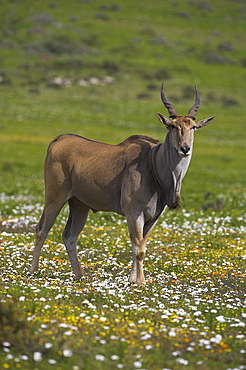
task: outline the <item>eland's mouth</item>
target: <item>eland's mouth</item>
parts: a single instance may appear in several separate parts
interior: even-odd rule
[[[190,156],[191,152],[187,153],[184,153],[180,151],[177,153],[183,158]]]

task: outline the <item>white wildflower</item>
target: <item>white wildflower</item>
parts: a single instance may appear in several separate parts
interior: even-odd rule
[[[71,357],[73,353],[72,352],[72,351],[68,349],[64,349],[63,352],[63,356],[66,357]]]
[[[34,352],[33,357],[33,358],[35,362],[39,362],[42,361],[42,353],[38,352]]]
[[[105,356],[100,354],[99,354],[95,356],[95,359],[98,361],[104,361],[105,360]]]
[[[226,321],[224,317],[225,316],[219,315],[221,316],[217,316],[216,319],[218,322],[223,323]]]
[[[48,363],[52,365],[56,364],[58,362],[56,360],[52,359],[48,359]]]
[[[211,338],[211,342],[213,342],[219,344],[222,340],[222,335],[218,334],[216,335],[214,336],[216,337]]]
[[[53,344],[48,342],[46,343],[45,343],[44,347],[47,349],[51,348],[53,345]]]
[[[184,366],[188,365],[189,362],[186,360],[182,358],[179,358],[175,361],[182,365],[186,365]]]

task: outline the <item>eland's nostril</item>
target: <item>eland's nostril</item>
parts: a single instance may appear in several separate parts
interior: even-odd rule
[[[182,146],[181,145],[180,150],[185,154],[186,154],[190,151],[190,147],[186,145]]]

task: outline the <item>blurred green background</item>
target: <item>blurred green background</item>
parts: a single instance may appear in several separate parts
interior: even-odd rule
[[[158,122],[156,111],[167,113],[160,99],[161,82],[165,82],[166,95],[181,115],[187,114],[195,99],[194,86],[198,86],[201,97],[201,106],[197,115],[197,120],[216,115],[216,119],[207,127],[196,132],[195,147],[190,169],[183,183],[182,195],[186,207],[200,207],[204,202],[204,198],[230,192],[243,197],[246,180],[245,90],[246,74],[246,36],[245,29],[246,5],[244,1],[218,0],[214,1],[174,0],[167,1],[155,0],[124,1],[106,0],[56,0],[1,0],[0,13],[0,109],[1,113],[0,130],[0,191],[9,194],[30,194],[42,199],[43,193],[43,164],[48,144],[57,135],[63,133],[74,133],[101,141],[116,144],[132,134],[146,134],[163,141],[167,130]]]

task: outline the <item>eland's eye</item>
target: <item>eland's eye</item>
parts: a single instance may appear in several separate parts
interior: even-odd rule
[[[198,129],[196,128],[198,127],[194,126],[191,128],[195,131]]]

